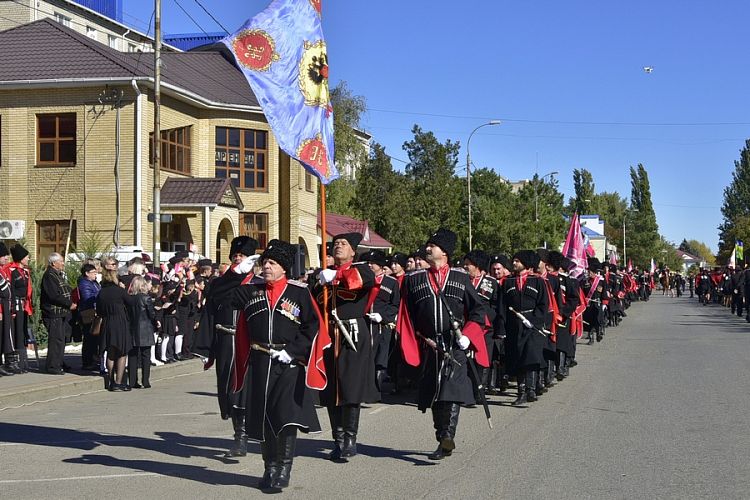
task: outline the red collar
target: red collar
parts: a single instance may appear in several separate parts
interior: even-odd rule
[[[434,289],[441,289],[444,287],[450,268],[449,264],[445,264],[445,265],[438,269],[430,267],[428,271],[430,276],[432,285]]]
[[[284,276],[278,280],[273,282],[266,282],[266,292],[269,302],[272,307],[276,307],[275,306],[287,285],[287,278]]]

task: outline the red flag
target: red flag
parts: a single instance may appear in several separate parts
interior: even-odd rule
[[[570,227],[561,253],[576,264],[575,268],[569,271],[569,275],[576,279],[583,275],[588,267],[586,251],[584,245],[584,239],[582,233],[579,219],[576,212],[571,219]]]

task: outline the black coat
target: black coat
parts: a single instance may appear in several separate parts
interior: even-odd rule
[[[324,351],[324,361],[328,375],[328,385],[320,394],[321,404],[328,407],[343,405],[349,405],[379,401],[380,395],[375,384],[375,364],[372,338],[365,316],[370,291],[375,284],[375,275],[366,263],[356,263],[351,265],[347,264],[338,270],[340,277],[328,286],[328,310],[329,324],[333,345]],[[356,353],[349,345],[339,331],[330,313],[334,308],[337,312],[338,316],[347,325],[356,347]],[[323,310],[323,287],[317,281],[312,291],[321,311]]]
[[[394,329],[399,307],[400,299],[400,292],[397,280],[391,276],[383,275],[376,278],[376,288],[377,293],[368,312],[377,313],[381,315],[382,319],[380,323],[367,320],[371,333],[375,350],[375,364],[378,369],[387,369],[390,352],[392,334]]]
[[[129,307],[133,345],[135,347],[147,347],[155,345],[154,337],[155,325],[155,319],[156,317],[153,300],[149,295],[143,294],[137,294],[134,301]]]
[[[508,374],[517,374],[529,370],[540,370],[544,364],[543,349],[547,340],[545,336],[537,331],[544,328],[549,309],[549,301],[543,278],[537,275],[530,274],[526,279],[523,289],[519,289],[519,277],[510,275],[504,282],[500,299],[506,312],[506,357]],[[536,328],[527,328],[514,312],[510,311],[511,307],[517,312],[523,315]]]
[[[305,432],[320,432],[320,427],[314,407],[315,393],[305,385],[305,368],[298,363],[284,364],[272,360],[268,354],[257,350],[249,350],[250,368],[246,432],[249,438],[264,442],[269,436],[265,435],[265,421],[269,424],[272,431],[276,436],[287,426],[294,426]],[[294,359],[307,363],[313,341],[320,327],[318,313],[306,285],[289,279],[275,304],[270,304],[266,291],[266,283],[261,280],[256,280],[249,284],[236,288],[233,304],[243,310],[247,335],[250,344],[259,344],[265,347],[274,343],[276,350],[284,350]],[[243,355],[238,352],[238,360],[246,359],[247,353]]]
[[[466,353],[460,349],[452,332],[450,315],[439,295],[434,291],[429,271],[419,270],[407,275],[402,286],[402,296],[414,331],[423,337],[434,341],[439,347],[441,351],[450,353],[456,362],[446,361],[443,355],[424,343],[421,354],[423,374],[419,389],[418,400],[418,408],[424,412],[437,401],[471,404],[475,403],[472,381],[468,378]],[[483,326],[489,313],[471,282],[467,272],[461,268],[450,268],[442,288],[442,293],[454,318],[462,324],[471,321]]]
[[[109,282],[104,282],[97,298],[96,307],[97,314],[102,317],[100,340],[102,349],[107,351],[109,359],[114,359],[126,355],[133,345],[132,334],[130,328],[129,309],[135,302],[135,296],[131,296],[119,285]]]
[[[562,321],[558,323],[557,338],[557,350],[563,352],[567,355],[572,355],[575,349],[574,346],[576,340],[575,336],[570,334],[572,323],[572,316],[580,304],[579,288],[578,281],[570,276],[558,275],[557,278],[559,279],[562,298],[562,303],[558,305],[559,311],[562,317]]]

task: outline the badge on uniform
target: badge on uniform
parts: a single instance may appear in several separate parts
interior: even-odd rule
[[[279,312],[284,316],[298,324],[300,323],[299,317],[301,312],[300,308],[296,304],[292,302],[287,299],[282,299]]]

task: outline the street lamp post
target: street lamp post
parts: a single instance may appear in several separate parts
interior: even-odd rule
[[[552,171],[542,176],[535,180],[534,185],[534,202],[535,224],[538,230],[538,224],[539,220],[538,213],[538,182],[549,176],[553,176],[558,174],[558,171]],[[546,238],[544,241],[544,248],[546,248]]]
[[[471,171],[470,148],[470,142],[473,134],[483,127],[502,124],[500,120],[492,120],[475,128],[469,135],[467,143],[466,168],[468,201],[468,235],[469,251],[473,250],[472,237],[472,212],[471,189]]]

